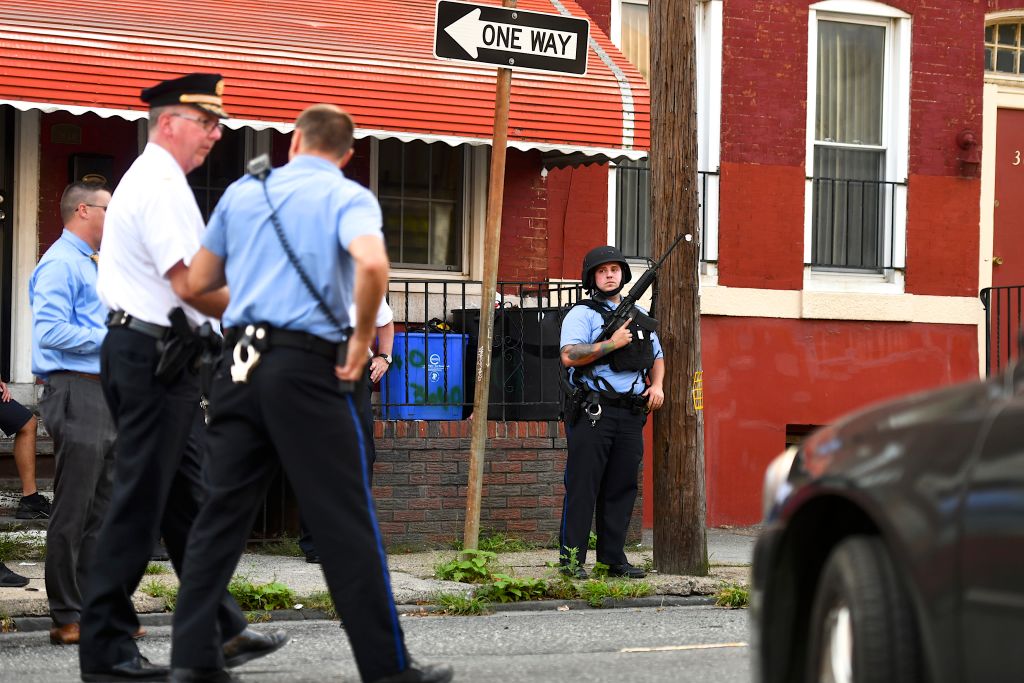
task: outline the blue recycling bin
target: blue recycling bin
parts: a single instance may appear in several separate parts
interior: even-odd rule
[[[454,333],[397,332],[394,341],[392,366],[385,375],[381,388],[384,419],[415,420],[461,420],[465,398],[463,382],[463,366],[467,335]]]

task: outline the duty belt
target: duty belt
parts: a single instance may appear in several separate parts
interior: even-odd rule
[[[615,398],[611,398],[602,396],[600,399],[600,404],[605,407],[614,407],[626,409],[632,409],[642,403],[646,403],[647,399],[639,395],[625,395]]]
[[[140,333],[158,340],[161,340],[168,336],[170,329],[171,328],[147,322],[134,317],[121,310],[114,310],[107,316],[107,328],[123,327]]]
[[[265,326],[266,334],[266,348],[280,347],[297,349],[307,351],[326,358],[332,361],[337,360],[338,348],[340,344],[309,333]],[[244,327],[233,327],[225,330],[225,348],[233,347],[244,334]]]

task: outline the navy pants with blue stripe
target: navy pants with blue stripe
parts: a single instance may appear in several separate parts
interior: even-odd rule
[[[564,481],[566,490],[563,506],[560,539],[560,551],[563,565],[571,548],[577,548],[576,558],[581,566],[585,563],[592,522],[596,520],[597,561],[609,565],[626,564],[624,545],[638,489],[638,470],[643,457],[643,429],[645,415],[632,413],[628,408],[604,407],[601,419],[592,427],[587,417],[581,417],[575,424],[566,428],[568,451]]]
[[[290,481],[316,542],[328,587],[345,628],[362,680],[372,681],[401,672],[408,667],[408,657],[391,590],[390,578],[369,484],[369,444],[373,434],[366,434],[354,396],[340,393],[331,360],[303,350],[280,347],[266,351],[246,384],[233,384],[229,378],[230,351],[216,377],[211,398],[209,437],[211,452],[207,474],[209,493],[190,534],[174,622],[171,666],[187,668],[222,668],[223,662],[215,599],[231,578],[269,484],[280,464]]]

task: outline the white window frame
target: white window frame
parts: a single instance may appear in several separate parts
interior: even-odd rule
[[[804,241],[804,289],[831,291],[837,290],[900,293],[904,291],[904,271],[906,263],[907,186],[909,150],[911,61],[911,16],[901,10],[870,0],[826,0],[810,5],[808,24],[808,63],[807,86],[805,218]],[[884,111],[882,129],[883,146],[886,150],[885,180],[903,183],[895,188],[895,207],[885,216],[883,237],[886,250],[892,248],[893,266],[880,274],[842,273],[812,269],[813,209],[813,180],[815,137],[818,21],[831,21],[880,26],[886,28],[883,86]]]
[[[717,175],[709,176],[707,205],[699,210],[707,216],[705,251],[705,270],[713,271],[718,260],[719,198],[719,172],[720,166],[723,13],[723,0],[701,0],[696,7],[695,29],[698,171],[711,171]],[[608,186],[608,244],[616,244],[617,236],[616,213],[617,176],[614,164],[610,164]],[[634,4],[649,5],[648,0],[611,0],[611,37],[613,44],[621,48],[622,39],[621,30],[622,4]]]
[[[484,223],[486,212],[486,177],[476,170],[488,168],[490,147],[468,145],[464,146],[463,167],[462,246],[460,270],[431,269],[404,266],[392,268],[392,278],[404,279],[468,280],[478,272],[482,278],[482,250]],[[370,189],[377,196],[379,191],[379,139],[372,137],[370,149]]]

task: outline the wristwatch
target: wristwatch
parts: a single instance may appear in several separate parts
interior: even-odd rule
[[[393,359],[391,355],[384,353],[379,353],[374,357],[378,357],[384,359],[387,364],[391,366]]]

